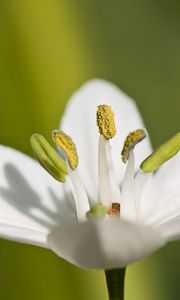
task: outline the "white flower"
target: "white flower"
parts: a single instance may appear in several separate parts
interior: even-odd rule
[[[158,171],[146,174],[141,171],[137,172],[141,163],[152,151],[149,141],[145,140],[134,149],[130,151],[127,166],[121,162],[120,153],[123,147],[123,143],[128,133],[144,126],[136,107],[132,100],[113,85],[102,80],[91,80],[72,96],[65,112],[60,128],[74,139],[79,157],[79,164],[78,169],[74,171],[69,167],[69,175],[65,184],[59,183],[46,172],[37,162],[17,151],[4,146],[0,146],[0,237],[49,248],[55,252],[61,257],[78,266],[85,268],[92,268],[109,269],[123,267],[153,252],[172,240],[178,239],[180,235],[180,157],[179,153],[160,167]],[[99,104],[110,105],[115,114],[115,122],[117,133],[113,139],[109,142],[100,137],[96,124],[96,111]],[[113,202],[120,203],[120,217],[108,217],[90,221],[86,219],[86,214],[92,206],[100,202],[110,209]],[[99,156],[98,153],[98,139],[99,141]],[[134,164],[134,156],[135,152],[135,167]]]

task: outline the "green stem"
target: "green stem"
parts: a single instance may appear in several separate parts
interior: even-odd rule
[[[124,291],[125,273],[126,269],[124,267],[123,269],[119,269],[107,270],[105,272],[107,287],[108,288],[109,300],[124,300]]]

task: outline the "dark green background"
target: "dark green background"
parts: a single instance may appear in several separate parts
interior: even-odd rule
[[[29,144],[29,137],[34,132],[39,132],[48,137],[52,129],[57,127],[68,97],[86,80],[93,77],[101,77],[112,81],[137,100],[138,104],[155,147],[179,130],[180,92],[180,2],[173,0],[169,1],[147,0],[114,0],[110,1],[92,0],[0,0],[0,123],[0,140],[2,144],[9,145],[31,155],[31,150]],[[63,299],[94,300],[107,299],[103,273],[83,271],[74,267],[58,258],[50,251],[30,246],[0,241],[0,299],[7,300],[32,300],[47,299],[56,300]],[[126,286],[127,300],[167,300],[180,299],[180,242],[171,244],[152,256],[128,268]]]

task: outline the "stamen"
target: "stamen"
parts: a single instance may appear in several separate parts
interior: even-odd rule
[[[98,158],[98,181],[99,195],[99,199],[100,203],[101,203],[107,207],[111,207],[112,202],[111,187],[110,188],[109,172],[107,159],[106,152],[105,141],[102,136],[99,136]]]
[[[167,142],[162,145],[149,156],[142,162],[140,167],[143,171],[143,172],[147,173],[156,171],[160,166],[173,157],[179,152],[180,148],[180,132],[178,133],[167,141]]]
[[[65,182],[65,177],[68,173],[66,165],[64,161],[58,154],[51,146],[43,136],[37,133],[36,133],[31,136],[30,143],[36,158],[44,169],[57,180],[61,182]]]
[[[72,140],[70,136],[66,135],[64,132],[57,130],[53,130],[52,135],[53,139],[57,145],[65,154],[67,158],[66,164],[67,164],[68,171],[69,177],[68,181],[75,201],[76,207],[76,211],[78,220],[82,221],[86,220],[86,214],[89,210],[90,208],[88,198],[86,192],[79,176],[77,172],[76,173],[76,169],[78,165],[78,157],[75,145]]]
[[[110,106],[106,105],[100,105],[98,106],[97,115],[97,125],[99,129],[100,135],[101,135],[105,138],[104,139],[108,140],[114,137],[116,133],[116,131],[114,119],[114,112],[112,111]]]
[[[55,129],[52,133],[52,136],[54,141],[66,155],[68,160],[68,162],[72,170],[74,170],[77,168],[78,164],[78,155],[76,149],[76,147],[71,137],[67,135],[62,131],[56,130]]]
[[[129,133],[124,143],[123,149],[121,153],[122,160],[125,164],[126,163],[129,157],[129,154],[130,150],[135,149],[133,148],[137,145],[136,144],[143,140],[146,136],[146,134],[144,130],[142,129],[137,129],[136,131]]]

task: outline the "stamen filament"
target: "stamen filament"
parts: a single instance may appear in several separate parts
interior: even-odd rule
[[[105,145],[106,151],[107,160],[109,172],[109,177],[111,189],[112,198],[112,202],[115,203],[120,203],[121,199],[121,194],[117,179],[115,173],[114,167],[112,159],[111,148],[110,142],[109,141],[105,141]]]
[[[79,221],[83,221],[87,219],[86,215],[87,213],[90,209],[90,207],[86,191],[85,190],[77,171],[73,171],[69,165],[68,161],[67,164],[67,166],[69,174],[69,178],[72,184],[72,187],[69,181],[69,184],[75,201],[77,217]]]
[[[134,184],[135,164],[135,159],[133,150],[132,149],[129,153],[129,156],[127,165],[123,180],[122,185],[122,211],[123,217],[126,217],[131,219],[132,220],[136,220],[137,217],[136,212],[136,208],[135,203],[133,198],[134,196]]]
[[[99,201],[107,207],[111,207],[111,206],[113,202],[120,203],[121,196],[117,181],[115,175],[112,159],[111,155],[111,151],[109,141],[105,140],[104,138],[100,136],[99,139],[98,169],[98,173],[99,185],[98,183],[99,189]]]
[[[111,207],[112,201],[111,191],[110,186],[108,170],[108,166],[106,157],[106,153],[104,144],[105,142],[104,140],[100,135],[99,140],[98,159],[98,177],[99,199],[100,203],[104,204],[107,207]]]

